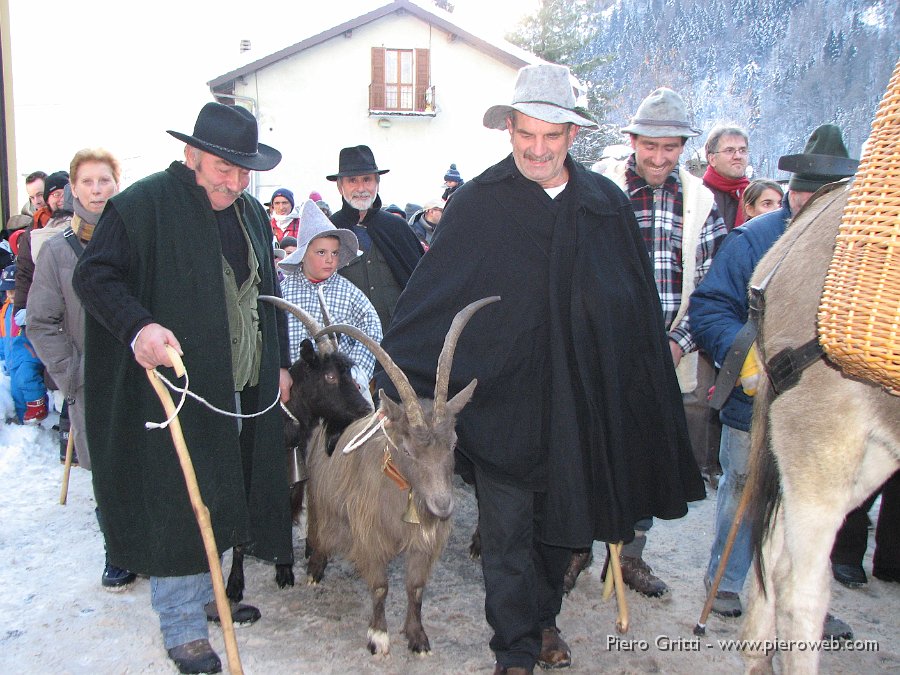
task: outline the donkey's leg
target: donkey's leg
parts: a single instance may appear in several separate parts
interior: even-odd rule
[[[842,507],[825,507],[821,500],[811,500],[798,497],[786,486],[783,501],[786,537],[784,558],[788,563],[784,570],[784,576],[776,581],[779,585],[778,614],[776,618],[779,639],[788,641],[788,650],[782,653],[781,659],[787,673],[817,672],[820,650],[812,648],[812,643],[822,639],[823,624],[830,598],[829,554],[837,531],[845,515]],[[841,505],[846,502],[833,492],[829,497]],[[779,567],[775,574],[783,572]]]
[[[408,640],[408,648],[413,652],[419,654],[426,654],[431,652],[429,640],[421,621],[421,609],[424,591],[428,580],[433,562],[432,556],[426,553],[412,550],[407,552],[406,559],[406,579],[407,609],[403,632]]]
[[[774,644],[775,634],[775,600],[777,591],[774,572],[782,557],[784,544],[784,524],[780,507],[775,514],[767,536],[762,546],[762,570],[763,586],[754,570],[751,574],[748,606],[740,635],[741,639],[749,641],[753,648],[745,648],[743,653],[747,673],[760,674],[773,672],[772,661],[774,654],[768,647]]]

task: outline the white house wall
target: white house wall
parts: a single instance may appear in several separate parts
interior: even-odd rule
[[[508,154],[510,147],[507,132],[486,130],[482,125],[483,112],[491,105],[510,102],[517,70],[458,40],[450,41],[446,33],[411,15],[394,14],[354,30],[350,38],[339,36],[257,71],[237,84],[235,94],[258,100],[261,141],[281,150],[284,158],[276,169],[256,176],[256,194],[266,202],[274,189],[283,186],[293,190],[298,200],[316,189],[333,208],[341,206],[336,187],[324,177],[337,171],[340,148],[364,143],[372,148],[379,167],[391,169],[382,179],[381,195],[384,205],[416,203],[441,195],[443,175],[452,161],[467,180]],[[372,47],[430,49],[431,75],[437,107],[436,117],[388,117],[390,128],[379,126],[379,117],[369,117],[368,106]]]

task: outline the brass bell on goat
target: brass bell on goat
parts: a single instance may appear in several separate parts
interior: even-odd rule
[[[408,499],[407,506],[402,518],[403,522],[414,524],[420,524],[420,520],[412,496],[412,490],[410,490],[408,494]]]
[[[287,455],[288,467],[289,485],[293,485],[307,480],[309,476],[305,459],[299,446],[291,449]]]

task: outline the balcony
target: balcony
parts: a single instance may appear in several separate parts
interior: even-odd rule
[[[394,84],[374,83],[369,85],[369,115],[383,117],[400,117],[404,116],[417,117],[436,117],[436,107],[435,86],[418,88],[410,84]]]

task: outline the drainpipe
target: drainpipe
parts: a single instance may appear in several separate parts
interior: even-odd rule
[[[256,99],[251,97],[238,95],[213,92],[214,99],[229,99],[236,102],[243,102],[249,104],[249,110],[258,123],[258,103]],[[254,170],[250,175],[250,181],[249,190],[251,195],[262,201],[258,194],[257,179],[256,172]],[[225,101],[218,101],[223,103]]]
[[[15,164],[9,153],[9,132],[7,125],[12,123],[7,116],[7,104],[11,104],[11,97],[8,103],[6,94],[7,84],[5,80],[5,66],[2,51],[0,49],[0,216],[1,220],[0,227],[4,230],[12,212],[12,192],[10,184],[10,170]],[[8,38],[8,32],[4,30],[3,40],[5,44]]]

